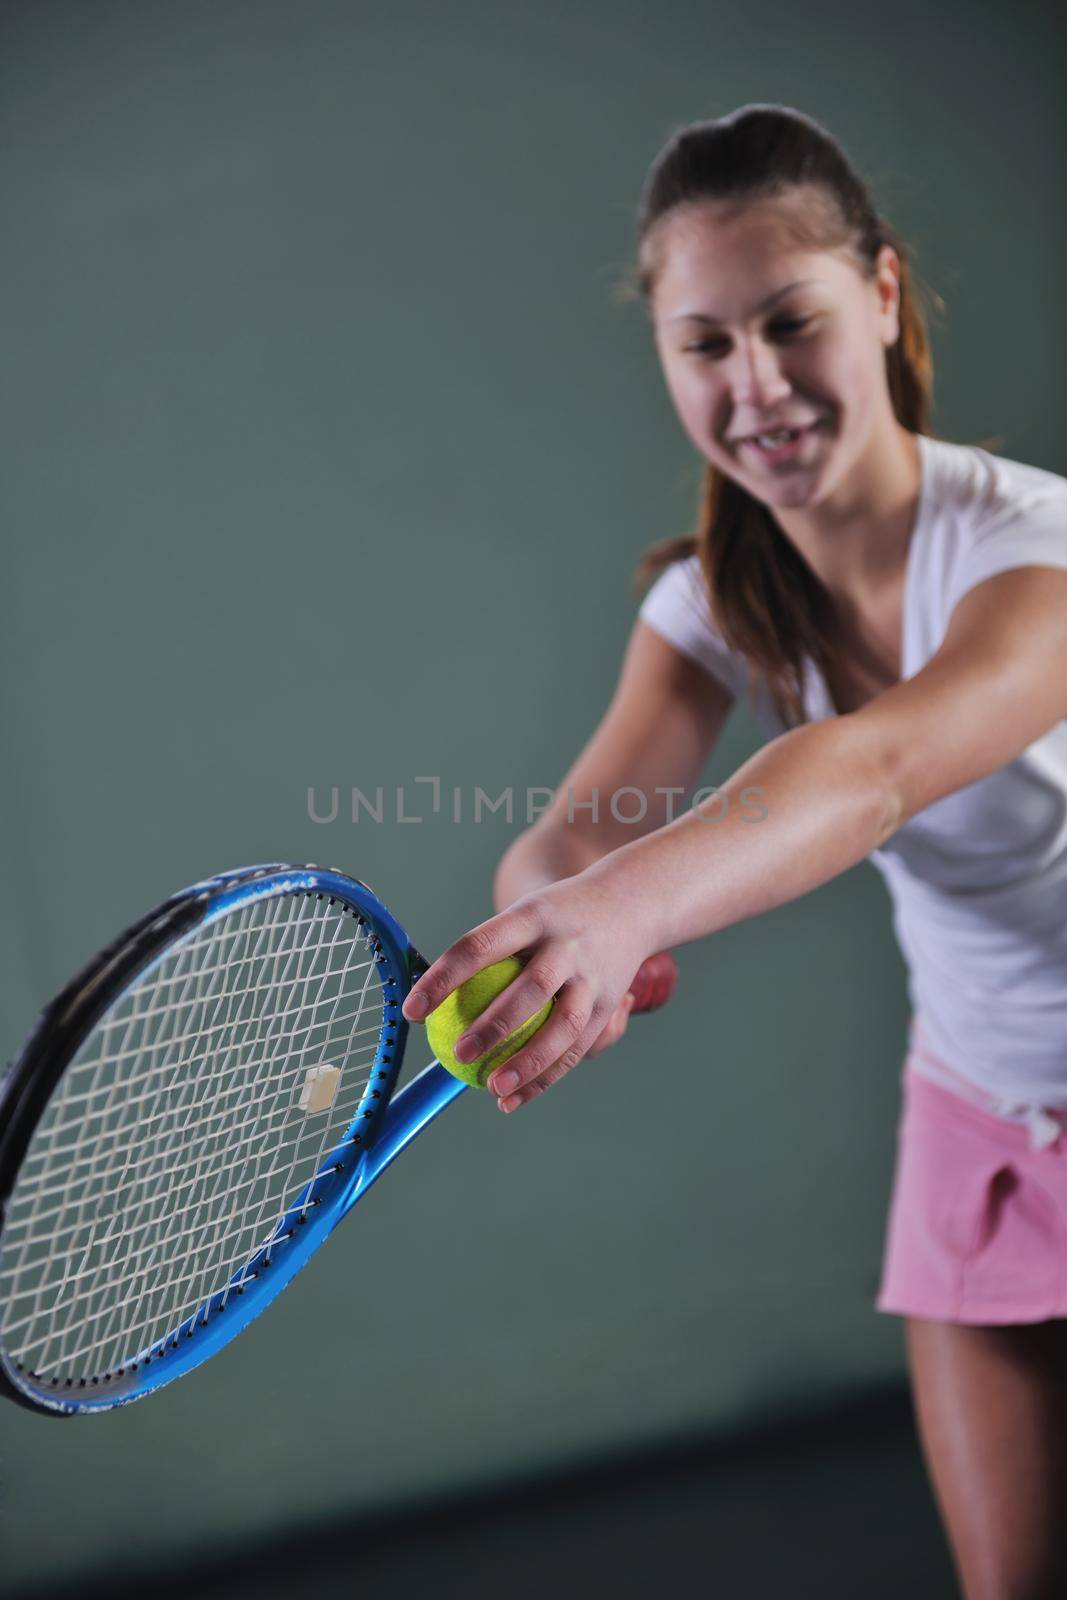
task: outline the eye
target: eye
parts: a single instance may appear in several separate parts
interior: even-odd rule
[[[798,337],[816,320],[812,314],[792,317],[780,317],[769,325],[769,331],[772,336],[787,340]],[[727,353],[730,347],[729,340],[721,336],[709,336],[693,344],[682,346],[683,352],[707,356],[712,359],[717,359]]]
[[[780,318],[771,324],[771,332],[788,338],[803,331],[813,320],[811,316],[798,316],[800,317]]]
[[[728,342],[721,338],[708,338],[691,345],[687,345],[682,348],[686,352],[707,355],[713,357],[724,354],[728,346]]]

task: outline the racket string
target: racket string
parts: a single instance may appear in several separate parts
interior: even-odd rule
[[[189,1271],[176,1279],[186,1299],[194,1301],[193,1313],[199,1318],[204,1308],[202,1304],[241,1261],[223,1259],[226,1237],[205,1238],[214,1213],[222,1225],[227,1218],[228,1191],[220,1188],[227,1168],[216,1161],[204,1175],[204,1157],[217,1152],[204,1152],[197,1164],[193,1182],[204,1185],[195,1208],[199,1216],[186,1231]],[[302,963],[310,945],[314,963],[316,922],[308,917],[302,941],[276,953],[276,960],[284,957],[283,972],[275,973],[272,987],[283,991],[286,1000],[269,1013],[248,1017],[243,1010],[248,994],[248,986],[237,995],[237,1011],[229,1031],[234,1040],[246,1022],[253,1026],[237,1070],[231,1069],[231,1091],[240,1095],[255,1094],[254,1064],[269,1055],[276,1038],[278,1017],[287,1013],[293,989],[301,980]],[[152,1300],[175,1288],[173,1268],[170,1281],[152,1288],[147,1274],[155,1259],[150,1257],[142,1274],[142,1298],[138,1308],[140,1316],[132,1337],[135,1348],[152,1343],[147,1334],[163,1307]],[[158,1215],[148,1218],[149,1227],[163,1225],[157,1245],[163,1259],[173,1264],[178,1258],[174,1247],[183,1238],[173,1211],[174,1171],[171,1165],[166,1196],[160,1201]],[[256,1169],[244,1177],[240,1188],[254,1193],[260,1179],[262,1152],[267,1146],[263,1126],[264,1107],[273,1080],[259,1073],[259,1090],[254,1102],[253,1130],[243,1148],[256,1150]],[[262,1242],[256,1230],[262,1225],[258,1216],[250,1223],[246,1218],[241,1235],[246,1254]],[[204,1084],[198,1100],[203,1103],[208,1089]],[[337,919],[338,934],[345,931],[342,918]],[[298,913],[292,925],[298,929],[302,920]]]
[[[247,989],[237,999],[237,1008],[229,1030],[230,1040],[235,1042],[246,1019],[252,1026],[241,1061],[230,1067],[230,1084],[239,1097],[253,1095],[253,1131],[246,1141],[246,1148],[254,1147],[261,1153],[265,1143],[262,1126],[265,1100],[271,1081],[261,1075],[259,1091],[256,1095],[253,1063],[267,1055],[277,1026],[278,1014],[286,1012],[315,924],[309,919],[302,940],[286,952],[282,973],[275,972],[273,985],[282,989],[287,998],[274,1012],[245,1019],[244,1009]],[[214,1178],[214,1187],[200,1193],[199,1220],[190,1230],[196,1243],[188,1255],[195,1266],[189,1280],[199,1286],[219,1264],[210,1248],[205,1259],[204,1232],[212,1213],[227,1196],[220,1190],[224,1169],[209,1170],[206,1181],[203,1177],[204,1154],[197,1164],[195,1179],[209,1186]],[[181,1233],[172,1214],[163,1209],[155,1221],[164,1223],[163,1244],[168,1247]],[[254,1188],[257,1173],[241,1185]],[[201,1088],[200,1101],[205,1100],[207,1085]],[[141,1324],[146,1332],[150,1318]],[[201,1296],[199,1292],[192,1296],[199,1303]],[[198,1303],[195,1309],[198,1316],[201,1308]],[[209,1284],[209,1290],[219,1285]]]
[[[163,1141],[166,1129],[199,1109],[210,1091],[212,1078],[225,1075],[235,1083],[228,1056],[229,1047],[225,1032],[221,1041],[219,1073],[200,1071],[188,1074],[176,1085],[173,1081],[164,1087],[165,1104],[163,1117],[154,1130],[141,1184],[142,1195],[152,1185],[152,1195],[145,1202],[148,1214],[141,1220],[151,1239],[135,1285],[135,1312],[119,1323],[120,1339],[138,1349],[151,1326],[153,1285],[151,1279],[152,1270],[161,1260],[170,1263],[170,1272],[153,1288],[160,1297],[175,1288],[173,1246],[181,1236],[175,1198],[185,1170],[194,1189],[203,1182],[203,1169],[212,1133],[205,1129],[203,1117],[194,1118],[192,1125],[197,1131],[195,1157],[183,1165],[173,1159],[172,1145]],[[196,996],[198,1002],[214,1001],[212,1016],[215,1020],[228,992],[224,974],[236,964],[228,959],[206,973],[206,994]],[[245,959],[254,960],[261,957],[277,925],[281,908],[276,905],[269,910]],[[230,1008],[233,1013],[227,1030],[231,1036],[241,1017],[246,991],[238,985],[233,990]],[[242,941],[250,932],[250,911],[247,907],[238,919],[236,933]],[[192,968],[195,987],[197,973],[193,963],[199,951],[195,946],[181,955]],[[115,1329],[115,1317],[103,1333],[108,1337]],[[217,1191],[203,1199],[218,1201]],[[216,1032],[218,1024],[213,1020],[208,1029]],[[157,1164],[161,1152],[166,1166]],[[182,1043],[180,1036],[170,1044]]]
[[[194,960],[195,951],[187,946],[176,952],[173,983],[182,982],[174,1009],[163,1012],[160,1020],[163,1080],[156,1092],[164,1100],[160,1116],[155,1120],[150,1136],[142,1142],[132,1193],[127,1200],[126,1210],[135,1209],[141,1223],[154,1221],[143,1216],[149,1184],[156,1182],[156,1192],[169,1200],[174,1163],[170,1162],[164,1190],[159,1191],[156,1164],[161,1136],[174,1114],[174,1052],[181,1047],[179,1018],[193,1001],[202,1007],[215,995],[215,986],[219,983],[218,996],[222,995],[221,973],[212,968],[199,973]],[[86,1246],[86,1255],[95,1245],[97,1260],[81,1297],[90,1305],[98,1294],[110,1253],[108,1247],[120,1242],[113,1225],[100,1241],[91,1233]],[[81,1330],[71,1316],[62,1331],[62,1337],[54,1353],[46,1349],[44,1358],[57,1365],[71,1360],[73,1336]],[[129,1181],[134,1146],[129,1140],[118,1187]],[[149,1003],[137,1017],[142,1030],[141,1046],[148,1044],[143,1031],[153,1020],[153,1008]],[[145,1275],[157,1259],[157,1248],[154,1242],[140,1268],[142,1296]],[[131,1258],[147,1253],[126,1250],[123,1263],[128,1267]],[[123,1063],[112,1058],[116,1083],[121,1081],[118,1069]],[[113,1298],[110,1304],[113,1319],[116,1308]],[[112,1216],[117,1219],[121,1214],[117,1207]],[[106,1326],[100,1333],[106,1338],[109,1331]],[[82,1318],[82,1328],[89,1324]],[[101,1317],[107,1318],[107,1307]],[[194,1081],[191,1073],[186,1081]],[[128,1102],[122,1109],[129,1111]]]
[[[0,1252],[0,1293],[5,1307],[0,1333],[17,1360],[37,1373],[77,1379],[128,1364],[193,1315],[206,1316],[210,1303],[273,1236],[295,1199],[351,1130],[382,1038],[385,1020],[372,936],[349,912],[312,896],[282,894],[251,902],[194,930],[140,975],[114,1003],[71,1063],[36,1131],[12,1195]],[[332,1103],[318,1111],[300,1105],[299,1090],[323,1064],[340,1072]]]
[[[68,1208],[71,1184],[77,1180],[73,1179],[41,1185],[38,1192],[41,1200],[57,1196],[66,1197],[67,1205],[61,1202],[48,1209],[39,1207],[23,1220],[16,1215],[14,1205],[8,1215],[5,1228],[15,1234],[33,1224],[39,1224],[51,1218],[63,1215]],[[226,1121],[230,1114],[225,1104],[221,1104],[205,1120],[213,1119],[219,1123],[220,1128],[238,1132],[253,1125],[255,1120],[255,1108],[240,1121],[235,1123]],[[174,1144],[167,1150],[170,1161],[180,1157],[198,1142],[200,1130],[194,1130],[183,1143]],[[56,1159],[69,1159],[79,1146],[73,1145],[57,1146],[55,1153]],[[121,1137],[121,1130],[110,1129],[100,1136],[101,1147],[109,1140],[115,1145]],[[293,1068],[279,1075],[279,1083],[289,1078],[295,1083],[299,1077],[298,1069]],[[154,1124],[160,1121],[165,1113],[155,1111],[143,1119],[146,1124]],[[366,1061],[368,1077],[361,1080],[365,1085],[369,1078],[369,1071],[375,1059],[374,1043]],[[137,1097],[142,1102],[154,1103],[157,1095]],[[20,1195],[17,1199],[18,1205],[25,1205],[25,1198]],[[90,1166],[95,1158],[90,1156]]]
[[[64,1254],[64,1271],[56,1298],[68,1308],[62,1324],[52,1326],[58,1347],[46,1343],[37,1358],[37,1370],[44,1372],[70,1356],[70,1338],[108,1315],[108,1305],[96,1316],[79,1317],[74,1314],[80,1304],[90,1305],[112,1250],[122,1243],[117,1226],[123,1217],[139,1211],[147,1185],[156,1175],[153,1166],[161,1129],[172,1115],[169,1078],[174,1066],[165,1053],[173,1043],[169,1024],[181,1015],[180,1006],[187,1006],[198,972],[190,966],[188,950],[179,947],[171,962],[170,988],[180,980],[182,988],[173,1008],[157,1013],[163,1017],[157,1049],[164,1052],[158,1064],[154,1099],[162,1107],[149,1136],[145,1138],[143,1122],[136,1125],[142,1134],[139,1146],[129,1138],[129,1118],[120,1116],[116,1132],[125,1140],[123,1164],[106,1192],[97,1191],[98,1202],[114,1201],[111,1217],[101,1236],[96,1216],[82,1245],[74,1244]],[[152,994],[154,989],[142,983],[129,991],[130,1015],[124,1018],[120,1001],[115,1019],[104,1019],[90,1042],[98,1041],[100,1063],[106,1063],[113,1071],[111,1096],[94,1117],[83,1119],[83,1140],[89,1138],[91,1124],[114,1109],[114,1100],[124,1081],[118,1069],[125,1059],[137,1059],[138,1050],[127,1048],[139,1025],[151,1019],[154,1009],[150,1004],[138,1005],[139,999]],[[120,1030],[124,1047],[117,1051],[108,1047],[112,1034]],[[145,1252],[127,1249],[123,1257],[127,1268]],[[131,1301],[111,1295],[110,1305],[123,1311]],[[135,1158],[132,1192],[123,1193]],[[79,1251],[83,1270],[71,1272],[71,1265]],[[84,1288],[72,1295],[70,1291],[79,1278],[86,1280]],[[211,972],[201,974],[210,994]],[[120,1111],[128,1112],[128,1101],[124,1101]],[[149,1265],[156,1259],[151,1246]],[[33,1198],[39,1202],[40,1184]]]
[[[336,990],[332,1011],[326,1026],[328,1036],[332,1036],[336,1027],[337,1008],[345,991],[344,980],[348,975],[355,944],[349,940],[348,958],[341,982],[335,986]],[[294,1146],[289,1168],[282,1186],[282,1193],[293,1194],[299,1148]],[[365,1005],[367,986],[372,983],[377,989],[377,979],[373,969],[373,963],[365,963],[361,969],[363,973],[360,1010]],[[324,1122],[315,1161],[315,1171],[321,1166],[326,1153],[326,1136],[329,1126]],[[310,1036],[305,1038],[297,1066],[306,1072],[308,1065],[307,1057],[310,1040]],[[324,972],[315,1005],[325,1003],[323,993],[328,975]],[[306,1217],[307,1207],[306,1201],[301,1214]],[[268,1247],[267,1258],[269,1262],[270,1252]]]

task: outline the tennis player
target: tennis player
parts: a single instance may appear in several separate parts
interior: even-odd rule
[[[642,196],[636,278],[677,417],[707,465],[697,532],[650,551],[642,573],[656,578],[639,611],[610,707],[546,812],[504,855],[495,882],[497,914],[451,945],[415,986],[404,1011],[416,1019],[480,967],[517,952],[526,967],[468,1033],[471,1060],[557,995],[549,1021],[489,1082],[505,1112],[523,1105],[625,1032],[628,986],[646,957],[786,903],[869,858],[884,875],[909,976],[912,1022],[903,1075],[903,1107],[878,1309],[902,1316],[925,1456],[967,1600],[1067,1596],[1067,479],[930,433],[931,363],[922,308],[904,244],[882,217],[839,145],[814,122],[784,107],[755,106],[677,132],[654,162]],[[735,700],[745,697],[768,740],[720,789],[682,807]]]

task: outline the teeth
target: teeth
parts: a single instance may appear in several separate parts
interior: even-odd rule
[[[762,447],[772,448],[786,443],[799,436],[799,430],[784,429],[773,433],[764,433],[756,436],[757,441]]]

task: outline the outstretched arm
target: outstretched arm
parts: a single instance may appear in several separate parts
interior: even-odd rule
[[[979,584],[959,601],[940,650],[917,675],[880,695],[858,712],[792,730],[754,755],[709,802],[645,837],[631,841],[572,878],[536,890],[457,940],[424,974],[405,1003],[405,1015],[416,1020],[479,968],[510,954],[528,954],[527,967],[482,1015],[469,1035],[471,1059],[494,1045],[557,994],[557,1005],[542,1029],[490,1081],[495,1092],[514,1074],[518,1096],[529,1099],[576,1064],[618,1002],[636,966],[650,951],[700,937],[800,896],[862,860],[916,812],[1000,769],[1067,716],[1067,570],[1034,566],[1010,570]],[[755,822],[741,792],[755,789],[767,815]]]
[[[722,823],[712,826],[695,813],[657,835],[656,875],[664,887],[659,916],[668,919],[674,943],[696,938],[800,896],[864,859],[914,814],[1000,769],[1067,716],[1067,570],[1028,566],[1002,573],[973,588],[957,605],[941,648],[919,673],[873,699],[858,712],[798,728],[758,752],[723,788],[731,803]],[[761,787],[768,815],[760,824],[744,823],[740,794],[753,786]],[[651,876],[650,864],[634,859],[616,864],[639,885]]]

